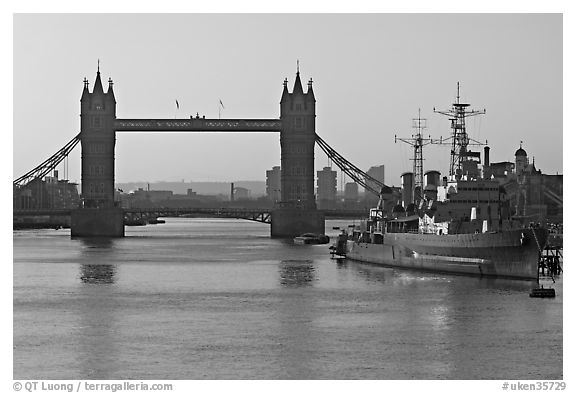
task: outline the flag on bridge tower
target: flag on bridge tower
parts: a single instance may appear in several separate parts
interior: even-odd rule
[[[220,103],[218,110],[219,115],[218,117],[220,120],[221,116],[221,109],[225,109],[225,108],[221,99],[219,99],[219,105]]]
[[[179,110],[179,103],[177,99],[175,99],[176,107],[174,118],[175,119],[177,118],[177,114]]]

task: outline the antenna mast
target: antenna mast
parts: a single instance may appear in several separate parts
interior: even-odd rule
[[[462,176],[462,164],[468,156],[467,151],[469,145],[487,145],[487,143],[482,143],[469,138],[466,132],[465,122],[465,118],[487,113],[485,109],[481,111],[476,111],[468,108],[470,104],[460,102],[460,84],[458,81],[457,86],[457,101],[452,105],[452,109],[444,111],[437,111],[434,107],[434,112],[450,117],[452,132],[452,136],[444,141],[452,140],[452,145],[450,167],[449,174],[451,178]],[[440,142],[432,142],[434,143],[445,144],[441,138]]]
[[[422,199],[424,186],[423,175],[423,146],[436,142],[430,138],[423,138],[422,131],[426,129],[426,119],[421,119],[420,108],[418,109],[418,118],[412,118],[412,128],[417,130],[416,134],[413,134],[411,138],[398,138],[395,134],[395,144],[399,140],[412,146],[414,151],[413,162],[414,181],[412,185],[412,195],[414,195],[414,203]]]

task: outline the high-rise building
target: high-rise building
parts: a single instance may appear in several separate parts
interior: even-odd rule
[[[266,170],[266,194],[269,200],[276,202],[281,200],[281,166],[275,166],[270,170]]]
[[[366,173],[373,178],[383,183],[385,178],[385,168],[384,164],[379,166],[372,166]],[[369,206],[375,206],[379,199],[379,196],[367,190],[365,192],[365,203]],[[372,188],[380,193],[380,186],[373,181],[365,178],[366,183]]]
[[[336,201],[337,179],[337,172],[333,170],[329,167],[324,167],[322,171],[317,171],[317,195],[316,195],[318,207],[321,209],[331,209],[335,207]]]
[[[350,182],[345,184],[344,196],[345,202],[352,202],[356,203],[358,200],[358,184],[353,182]]]
[[[373,178],[381,182],[381,183],[385,183],[385,168],[384,164],[379,166],[372,166],[366,173]],[[378,191],[380,187],[374,182],[370,180],[366,179],[365,178],[366,183],[370,186]]]

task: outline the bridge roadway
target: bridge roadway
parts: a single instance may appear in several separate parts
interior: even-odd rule
[[[186,215],[198,215],[210,217],[243,219],[271,224],[271,213],[273,209],[262,209],[234,208],[229,207],[217,208],[200,208],[196,207],[170,208],[165,208],[157,207],[155,208],[124,208],[124,214],[126,219],[134,219],[138,217],[176,217]],[[13,211],[13,217],[36,216],[70,216],[73,209],[19,209]],[[326,218],[363,218],[368,216],[368,210],[341,210],[334,209],[330,210],[319,210],[324,213]]]

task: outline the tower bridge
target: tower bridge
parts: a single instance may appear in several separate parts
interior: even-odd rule
[[[115,156],[116,134],[122,132],[277,132],[280,136],[281,158],[281,200],[277,208],[273,210],[261,221],[271,223],[271,237],[291,237],[306,232],[325,233],[325,213],[316,209],[314,190],[314,148],[316,142],[334,160],[341,169],[366,188],[377,193],[365,180],[371,181],[389,191],[383,184],[360,170],[332,149],[315,132],[316,104],[311,78],[307,84],[308,91],[304,92],[298,68],[292,92],[288,91],[288,80],[284,79],[280,105],[280,119],[207,119],[198,116],[187,119],[122,119],[116,117],[116,101],[111,78],[105,93],[98,67],[93,89],[89,90],[89,81],[85,78],[81,97],[80,134],[56,154],[28,173],[14,181],[14,187],[19,187],[32,179],[43,176],[52,169],[80,142],[81,146],[81,207],[71,211],[71,233],[73,237],[124,237],[124,210],[117,206],[114,201],[115,185]]]

